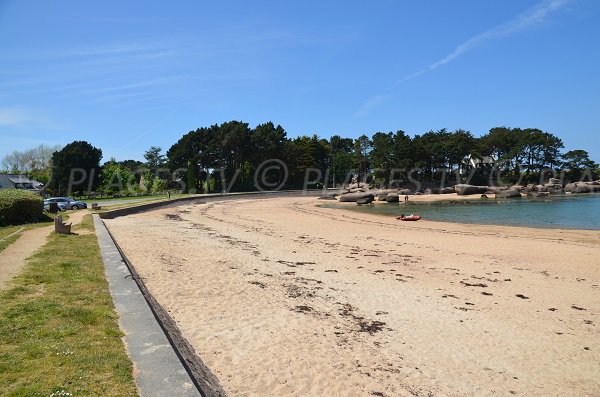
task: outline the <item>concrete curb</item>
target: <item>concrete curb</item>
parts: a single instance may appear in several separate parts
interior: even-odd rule
[[[202,393],[177,354],[143,294],[105,226],[98,216],[94,214],[94,223],[111,295],[119,316],[119,324],[124,333],[129,356],[134,364],[134,376],[141,397],[161,397],[165,396],[202,397],[216,395]]]

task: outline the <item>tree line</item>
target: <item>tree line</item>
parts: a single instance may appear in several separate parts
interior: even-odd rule
[[[433,130],[411,137],[403,131],[378,132],[353,139],[335,135],[327,139],[310,134],[289,139],[284,128],[271,122],[260,124],[253,128],[241,121],[231,121],[188,131],[163,154],[160,147],[152,146],[144,154],[145,161],[111,159],[100,166],[102,151],[83,141],[73,142],[54,152],[37,168],[32,162],[20,162],[17,151],[3,160],[4,167],[11,171],[25,171],[32,175],[46,175],[49,192],[63,193],[68,185],[74,192],[99,191],[111,194],[121,194],[126,185],[129,192],[155,192],[171,188],[189,191],[253,190],[261,187],[302,188],[309,182],[316,188],[346,183],[352,175],[376,185],[387,186],[406,183],[412,179],[427,182],[459,183],[467,179],[470,183],[485,184],[497,173],[501,173],[503,181],[524,183],[537,181],[553,173],[562,172],[567,180],[578,180],[583,177],[598,178],[598,166],[583,149],[564,152],[564,143],[557,135],[534,128],[494,127],[478,138],[466,130]]]
[[[503,172],[503,180],[528,182],[538,180],[543,173],[565,170],[567,179],[579,179],[587,169],[597,172],[598,166],[584,149],[564,152],[564,142],[554,134],[534,128],[495,127],[481,137],[475,137],[471,132],[463,130],[449,131],[445,129],[431,131],[412,137],[401,130],[394,132],[376,132],[372,136],[362,135],[355,139],[335,135],[328,139],[305,135],[290,139],[283,128],[270,122],[251,128],[247,123],[232,121],[188,132],[166,152],[168,169],[185,169],[189,187],[204,191],[211,186],[212,181],[221,181],[220,188],[235,178],[234,188],[240,190],[253,189],[255,171],[267,160],[277,159],[288,166],[287,186],[291,188],[303,187],[307,179],[307,170],[317,170],[322,179],[319,183],[332,185],[347,182],[350,174],[357,174],[375,184],[388,186],[393,180],[407,182],[410,178],[434,182],[447,178],[453,182],[468,174],[472,182],[486,182],[493,172]],[[273,178],[279,177],[275,171]]]

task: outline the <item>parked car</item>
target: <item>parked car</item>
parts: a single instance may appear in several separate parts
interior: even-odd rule
[[[49,198],[44,200],[44,204],[54,202],[60,205],[63,204],[66,209],[74,210],[85,209],[87,208],[87,204],[81,201],[77,201],[69,197],[55,197],[53,198]]]
[[[43,207],[44,205],[44,210],[50,212],[51,210],[51,202],[47,199],[45,199],[44,202]],[[65,203],[61,202],[56,202],[59,211],[66,211],[67,209],[67,207]]]

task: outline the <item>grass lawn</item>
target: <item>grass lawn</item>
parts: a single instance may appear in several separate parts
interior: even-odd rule
[[[11,288],[0,291],[0,396],[10,396],[130,396],[137,395],[132,373],[132,363],[127,356],[105,276],[96,236],[93,232],[93,223],[91,215],[86,215],[82,223],[72,229],[80,235],[51,235],[47,244],[29,259],[23,273],[14,280]]]
[[[0,228],[0,252],[6,248],[9,245],[16,241],[22,234],[25,230],[25,226],[8,226]]]

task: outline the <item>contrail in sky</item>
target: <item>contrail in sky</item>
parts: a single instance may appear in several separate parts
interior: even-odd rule
[[[541,23],[551,14],[563,8],[563,7],[572,0],[544,0],[528,10],[505,22],[470,38],[458,46],[444,57],[422,69],[416,72],[406,76],[396,82],[395,85],[398,85],[432,71],[455,60],[465,53],[478,47],[490,40],[498,38],[507,37],[516,34]],[[381,94],[368,99],[360,110],[356,112],[355,117],[364,116],[388,98],[394,95],[391,91],[386,94]]]

